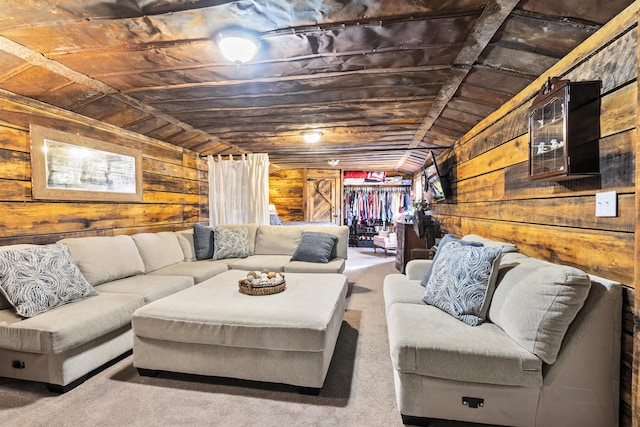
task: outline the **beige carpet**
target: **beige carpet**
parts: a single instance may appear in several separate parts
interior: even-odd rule
[[[43,385],[0,378],[0,426],[171,426],[398,426],[402,425],[395,400],[383,304],[382,284],[385,274],[396,273],[393,255],[385,258],[383,252],[366,248],[350,249],[346,272],[350,286],[349,303],[325,384],[319,396],[303,395],[286,386],[168,374],[153,378],[138,376],[130,356],[111,366],[64,395],[51,394]]]

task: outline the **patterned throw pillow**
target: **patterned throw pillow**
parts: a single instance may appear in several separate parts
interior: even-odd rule
[[[56,307],[99,294],[84,277],[65,246],[61,244],[53,244],[21,249],[0,251],[0,291],[9,301],[20,316],[31,317]]]
[[[248,237],[248,231],[246,227],[234,228],[235,229],[228,228],[216,227],[214,233],[214,249],[213,258],[214,260],[230,258],[245,258],[249,256]]]
[[[420,284],[425,288],[432,273],[433,265],[439,257],[441,252],[441,249],[449,243],[454,242],[458,242],[465,245],[479,247],[484,245],[478,242],[472,241],[466,241],[457,239],[451,234],[446,234],[440,241],[437,247],[436,252],[433,258],[432,264],[426,272]]]
[[[500,248],[477,247],[464,245],[458,242],[451,242],[442,248],[441,256],[433,263],[433,271],[425,289],[423,300],[427,304],[435,306],[473,327],[485,321],[496,283],[501,253]]]

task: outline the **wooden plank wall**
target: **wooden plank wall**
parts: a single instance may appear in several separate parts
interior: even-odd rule
[[[497,111],[479,124],[460,140],[455,149],[439,156],[437,162],[449,171],[454,197],[435,207],[436,217],[444,231],[460,235],[475,233],[494,239],[516,243],[520,251],[528,255],[578,267],[590,273],[619,281],[625,285],[621,374],[621,425],[630,426],[634,423],[632,413],[637,396],[632,394],[634,315],[634,294],[636,206],[635,156],[638,89],[637,84],[637,9],[637,5],[618,17]],[[530,182],[528,178],[528,109],[534,96],[546,79],[555,75],[575,81],[602,80],[600,160],[600,177],[557,183]],[[604,191],[617,191],[618,215],[614,218],[595,217],[595,194]]]
[[[0,223],[0,245],[23,243],[51,243],[66,237],[125,234],[174,230],[192,227],[194,222],[208,222],[208,190],[206,164],[196,153],[101,122],[6,92],[0,91],[0,209],[2,216]],[[32,198],[29,124],[35,124],[141,150],[143,159],[143,201],[139,203],[90,202],[72,201],[39,201]]]
[[[305,169],[287,169],[285,170],[280,170],[270,173],[269,180],[269,195],[270,203],[275,205],[277,213],[283,221],[304,221],[304,193],[306,172]]]

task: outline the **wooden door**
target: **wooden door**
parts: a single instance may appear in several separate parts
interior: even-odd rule
[[[339,225],[341,222],[341,176],[340,171],[332,170],[327,170],[309,169],[307,172],[305,190],[305,221],[316,222],[331,222]]]

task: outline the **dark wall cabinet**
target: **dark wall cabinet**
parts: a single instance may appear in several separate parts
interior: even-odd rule
[[[529,111],[529,175],[531,180],[542,181],[558,181],[582,178],[598,175],[599,171],[600,105],[600,88],[602,84],[598,81],[574,82],[554,78],[548,80],[536,97]]]

